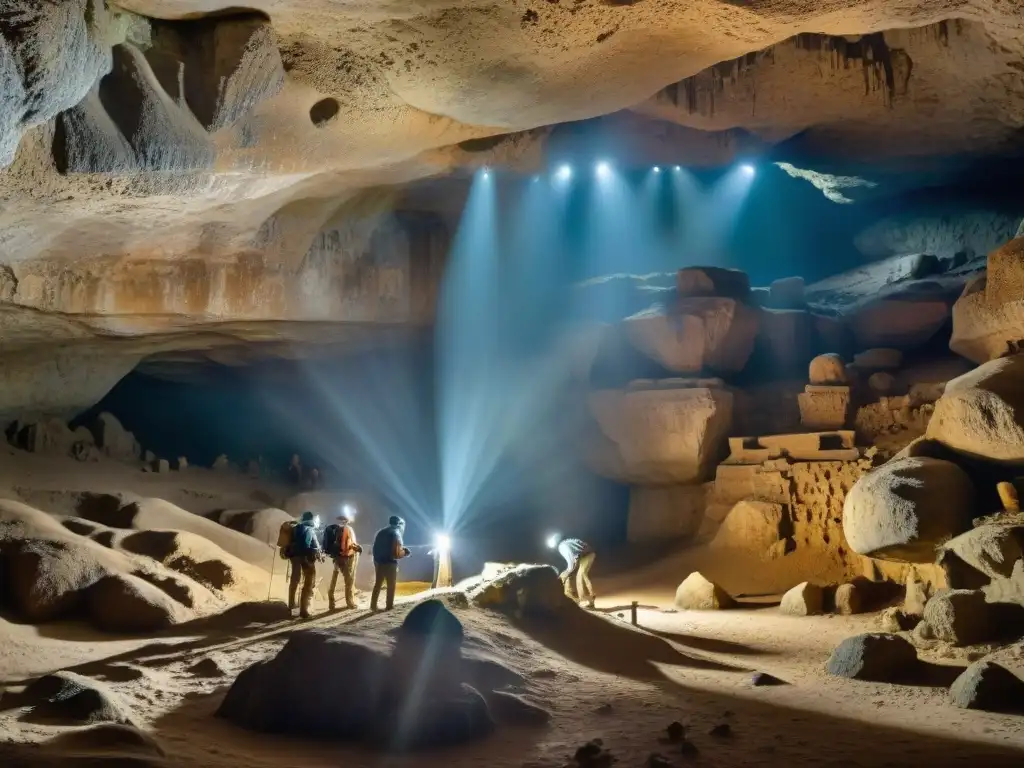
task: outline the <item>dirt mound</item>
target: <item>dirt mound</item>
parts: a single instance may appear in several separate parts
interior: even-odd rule
[[[480,582],[468,592],[469,599],[479,607],[491,608],[528,614],[556,613],[569,604],[562,585],[554,568],[547,565],[533,565],[523,564],[505,571],[492,580]]]
[[[167,628],[191,617],[182,606],[173,600],[167,593],[139,578],[129,575],[118,574],[105,577],[92,586],[87,593],[89,611],[93,624],[102,631],[121,633],[141,633]]]
[[[275,554],[272,546],[207,519],[161,499],[153,498],[134,498],[101,494],[87,494],[88,502],[81,505],[78,512],[81,517],[113,528],[164,531],[169,530],[190,533],[208,540],[229,554],[249,564],[266,569]]]
[[[121,540],[120,547],[124,550],[156,560],[172,570],[184,574],[210,589],[238,594],[242,597],[265,596],[268,585],[268,576],[267,572],[224,551],[215,543],[203,537],[186,532],[167,530],[145,530],[129,534]]]
[[[112,723],[98,725],[84,729],[65,732],[56,737],[46,745],[46,749],[72,754],[95,754],[120,756],[126,754],[164,756],[165,752],[158,742],[150,735],[132,726]]]
[[[281,526],[284,522],[290,521],[295,518],[284,510],[271,507],[262,509],[248,510],[220,510],[210,515],[210,518],[221,525],[266,543],[275,543]]]
[[[31,706],[30,716],[32,720],[78,725],[101,723],[112,723],[126,725],[135,724],[126,706],[117,694],[98,681],[69,671],[60,671],[40,678],[30,684],[20,696],[19,706]]]

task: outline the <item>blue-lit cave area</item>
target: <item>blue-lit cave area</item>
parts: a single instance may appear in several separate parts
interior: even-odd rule
[[[1024,752],[1024,515],[1024,19],[1020,3],[763,3],[577,0],[355,2],[274,0],[243,8],[207,0],[13,0],[0,10],[0,662],[0,759],[13,766],[493,765],[497,768],[608,768],[612,765],[1018,765]]]

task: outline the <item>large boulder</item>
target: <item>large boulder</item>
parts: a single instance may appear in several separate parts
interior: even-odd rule
[[[733,606],[734,602],[730,595],[722,588],[705,577],[699,572],[693,572],[681,583],[677,589],[674,602],[676,607],[683,610],[713,610],[726,609]]]
[[[73,446],[80,439],[75,432],[71,430],[63,420],[56,418],[49,418],[28,424],[20,429],[15,436],[15,442],[17,446],[33,453],[56,456],[66,456],[70,454]]]
[[[276,544],[279,531],[283,523],[295,520],[294,516],[282,509],[274,508],[265,508],[261,509],[244,509],[222,510],[215,513],[212,518],[222,525],[266,543]]]
[[[880,633],[868,633],[846,639],[834,650],[826,665],[826,671],[832,675],[860,680],[878,682],[893,682],[913,676],[917,666],[917,658],[915,649],[907,640],[897,635]]]
[[[271,660],[257,663],[242,672],[228,691],[216,714],[241,727],[264,733],[279,733],[346,741],[361,741],[392,749],[406,749],[458,744],[487,735],[493,726],[486,702],[460,665],[444,669],[447,680],[433,674],[424,686],[419,685],[419,676],[402,674],[405,665],[393,663],[386,640],[326,630],[306,630],[293,633],[282,650]],[[339,695],[338,691],[358,691],[358,695]]]
[[[139,578],[124,573],[105,577],[88,589],[87,598],[92,623],[100,630],[115,633],[143,633],[164,629],[189,618],[189,614],[165,592]]]
[[[967,373],[947,382],[943,395],[935,404],[935,409],[926,431],[927,436],[964,455],[1006,465],[1024,466],[1024,353],[990,361]]]
[[[802,309],[806,307],[805,288],[805,281],[803,277],[794,276],[775,280],[769,286],[768,306],[777,309]]]
[[[483,580],[469,590],[468,595],[471,602],[479,607],[490,608],[521,614],[549,615],[560,611],[568,605],[564,589],[557,571],[550,565],[522,564],[499,572],[495,577]]]
[[[124,461],[133,461],[139,459],[141,453],[141,449],[133,434],[125,429],[117,418],[109,412],[102,412],[97,417],[92,429],[97,445],[107,455],[113,458]]]
[[[950,304],[942,295],[906,296],[895,295],[867,303],[858,309],[848,320],[858,347],[863,348],[879,347],[912,350],[925,344],[943,327],[950,317]]]
[[[643,390],[599,390],[590,394],[589,405],[599,430],[584,446],[588,463],[595,473],[626,483],[691,483],[706,479],[723,456],[727,436],[732,424],[733,394],[718,388],[678,388]]]
[[[750,284],[748,275],[740,270],[717,267],[699,266],[679,269],[676,275],[676,289],[680,297],[727,297],[745,301],[750,293]]]
[[[998,358],[1006,353],[1009,347],[1024,339],[1024,237],[1017,237],[988,255],[986,274],[969,282],[952,308],[953,330],[949,345],[953,351],[977,363],[984,363]]]
[[[843,516],[843,530],[850,547],[859,554],[880,559],[929,564],[934,561],[936,547],[969,527],[974,511],[974,487],[966,473],[956,465],[939,459],[922,457],[895,459],[861,477],[845,497]]]
[[[1024,526],[1000,524],[992,524],[979,526],[951,539],[939,548],[939,563],[947,564],[954,557],[965,565],[986,576],[989,580],[1012,577],[1015,564],[1024,559]]]
[[[680,298],[666,309],[656,308],[637,313],[622,321],[626,337],[633,346],[668,370],[691,374],[702,372],[733,373],[741,371],[750,357],[758,331],[759,310],[731,298]]]
[[[979,590],[942,590],[931,598],[925,607],[924,620],[937,639],[959,646],[976,644],[993,639],[996,635],[997,629],[993,624],[993,615],[992,606],[986,602],[985,594]]]
[[[714,548],[743,550],[763,554],[785,537],[792,525],[787,513],[782,504],[750,499],[745,499],[736,503],[722,521],[709,546]]]
[[[1001,665],[985,659],[970,664],[956,679],[950,689],[950,696],[956,706],[967,709],[974,709],[995,712],[1014,712],[1024,710],[1024,681]]]

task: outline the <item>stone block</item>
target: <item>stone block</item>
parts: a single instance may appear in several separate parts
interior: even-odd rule
[[[850,388],[846,386],[819,386],[809,385],[798,398],[802,426],[816,430],[841,429],[847,423],[850,403]]]

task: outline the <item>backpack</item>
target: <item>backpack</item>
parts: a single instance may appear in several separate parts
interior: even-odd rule
[[[323,536],[323,548],[325,553],[331,557],[339,557],[341,552],[342,527],[337,524],[331,524],[324,529]]]
[[[373,545],[373,558],[376,563],[391,563],[395,562],[394,549],[396,540],[399,534],[395,528],[389,527],[380,530],[375,537]]]
[[[284,559],[289,559],[297,521],[291,520],[283,523],[280,525],[277,544],[280,556]]]

